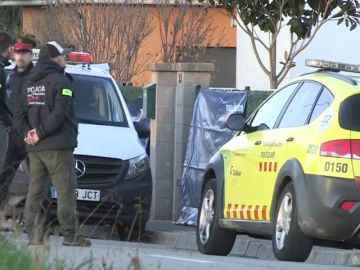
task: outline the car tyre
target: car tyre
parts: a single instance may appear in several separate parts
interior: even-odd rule
[[[285,187],[282,192],[277,204],[275,218],[274,216],[273,235],[272,242],[274,255],[278,260],[285,261],[289,261],[304,262],[310,254],[313,246],[313,240],[310,238],[304,235],[299,226],[298,221],[297,209],[294,185],[290,182]]]
[[[224,256],[228,255],[231,251],[233,247],[236,237],[236,232],[226,230],[219,227],[218,221],[221,216],[216,209],[216,203],[218,199],[220,200],[221,198],[216,198],[216,179],[211,179],[206,183],[202,193],[200,205],[198,209],[198,213],[196,233],[196,237],[198,249],[201,253],[211,255],[220,255]]]

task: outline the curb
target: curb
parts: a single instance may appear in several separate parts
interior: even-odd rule
[[[360,266],[360,250],[347,250],[321,247],[315,246],[306,262],[310,264],[337,265],[335,266]],[[269,260],[276,260],[273,254],[271,241],[262,239],[256,239],[241,235],[238,235],[231,253],[230,256],[237,256]],[[170,232],[162,232],[160,231],[152,232],[154,238],[152,243],[165,246],[169,248],[179,249],[193,251],[197,251],[196,239],[194,230],[190,231]]]

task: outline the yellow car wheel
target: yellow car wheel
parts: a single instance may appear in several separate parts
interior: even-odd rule
[[[313,240],[304,235],[300,229],[298,223],[297,213],[295,192],[293,184],[290,182],[284,188],[278,201],[276,214],[274,220],[273,238],[272,241],[274,254],[277,259],[285,261],[295,261],[302,262],[307,259],[312,249],[313,244]]]
[[[219,227],[218,222],[220,215],[216,210],[216,204],[217,200],[222,198],[216,198],[216,179],[211,179],[206,183],[202,194],[200,206],[198,209],[198,214],[196,234],[197,243],[199,251],[204,254],[215,255],[228,255],[231,251],[235,241],[236,237],[236,233],[232,231],[226,230]]]

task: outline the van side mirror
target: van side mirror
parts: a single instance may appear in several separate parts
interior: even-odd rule
[[[234,113],[229,116],[226,121],[226,127],[232,130],[239,131],[240,131],[244,128],[245,124],[245,118],[244,114],[237,112],[239,113]]]
[[[140,139],[149,138],[150,136],[150,128],[147,127],[144,123],[138,122],[133,122],[135,129],[138,134],[138,136]]]

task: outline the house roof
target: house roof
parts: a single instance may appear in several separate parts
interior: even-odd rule
[[[21,0],[15,1],[9,0],[5,0],[0,3],[1,6],[29,6],[42,5],[44,4],[43,0]]]
[[[0,0],[0,6],[38,6],[43,5],[45,4],[45,0],[4,0],[2,1]],[[110,1],[108,0],[80,0],[84,3],[107,3]],[[112,0],[111,3],[120,3],[118,4],[124,3],[128,3],[128,0]],[[157,1],[155,0],[143,0],[142,3],[147,4],[153,4]],[[50,2],[52,0],[46,0],[46,2]],[[184,3],[188,1],[189,0],[183,0]],[[193,1],[193,5],[195,2],[195,5],[197,1]],[[72,1],[76,2],[76,0]],[[177,2],[181,2],[183,1],[179,1]]]

